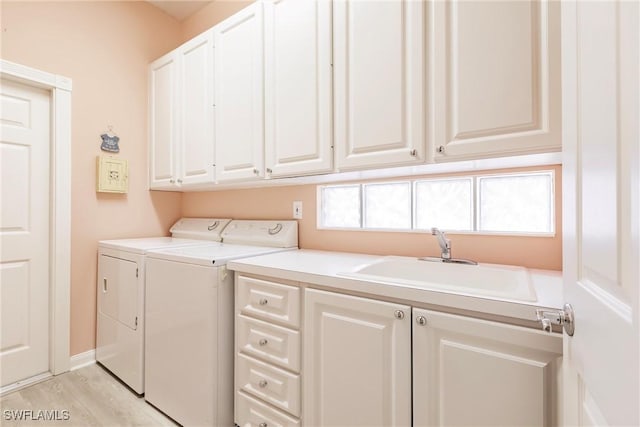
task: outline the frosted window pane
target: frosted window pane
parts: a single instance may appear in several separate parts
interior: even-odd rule
[[[445,230],[469,231],[473,229],[472,200],[472,179],[466,179],[418,181],[415,185],[416,218],[415,223],[417,229],[428,229],[435,227]]]
[[[479,230],[484,231],[529,232],[553,232],[553,180],[551,174],[510,176],[496,177],[479,177],[480,206],[479,211]]]
[[[336,228],[360,228],[361,224],[360,201],[360,185],[354,185],[352,186],[341,186],[323,187],[321,190],[321,224],[323,227]]]
[[[364,208],[365,228],[404,229],[411,229],[411,185],[407,182],[399,183],[369,184],[364,186]]]

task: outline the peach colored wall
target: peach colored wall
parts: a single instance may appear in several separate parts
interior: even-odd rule
[[[71,300],[71,354],[76,354],[95,348],[96,264],[97,240],[136,236],[165,235],[170,226],[181,214],[181,193],[148,192],[147,186],[147,66],[149,62],[176,47],[180,40],[180,23],[146,2],[12,2],[2,1],[2,58],[52,73],[64,75],[73,79],[72,106],[72,161]],[[130,186],[128,195],[96,194],[95,189],[95,159],[100,153],[100,136],[106,129],[111,124],[120,138],[121,151],[118,156],[130,161]]]
[[[292,202],[297,199],[303,202],[303,219],[299,221],[299,247],[307,249],[315,249],[383,255],[426,256],[438,256],[440,252],[435,238],[425,233],[317,230],[316,225],[317,202],[315,185],[296,186],[192,193],[184,193],[182,203],[182,212],[184,216],[215,216],[242,219],[260,218],[269,219],[291,218]],[[556,199],[556,237],[527,237],[486,235],[450,234],[454,257],[468,258],[482,262],[521,265],[531,268],[562,270],[561,189],[561,166],[553,167],[512,169],[508,171],[518,171],[542,169],[553,169],[556,173],[555,191]],[[485,173],[494,173],[500,171],[489,171]]]

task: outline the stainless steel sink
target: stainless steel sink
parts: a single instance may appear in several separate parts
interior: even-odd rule
[[[362,266],[353,271],[340,273],[341,276],[362,280],[373,281],[404,285],[426,289],[465,293],[471,295],[486,296],[525,301],[536,301],[537,299],[531,280],[529,271],[522,267],[491,264],[468,265],[462,264],[426,261],[414,258],[396,257],[384,257],[378,261]]]

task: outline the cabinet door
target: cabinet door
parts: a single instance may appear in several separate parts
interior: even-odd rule
[[[180,73],[179,82],[180,130],[179,183],[183,185],[214,182],[213,95],[213,32],[209,31],[199,35],[179,48]]]
[[[149,189],[172,188],[176,181],[176,167],[175,158],[178,135],[176,126],[177,86],[178,73],[177,56],[174,51],[149,64],[150,124],[149,169]]]
[[[214,27],[215,61],[215,117],[216,177],[218,181],[244,180],[256,177],[264,176],[263,166],[264,162],[263,77],[263,23],[262,2],[257,2],[246,8]]]
[[[356,425],[377,426],[409,426],[411,422],[411,402],[410,398],[411,380],[411,336],[410,307],[401,305],[316,290],[305,290],[304,366],[303,396],[304,402],[304,424],[312,426],[352,426]]]
[[[415,426],[452,425],[541,426],[557,425],[557,409],[558,385],[556,381],[562,350],[562,336],[526,328],[413,308],[413,417]]]
[[[326,0],[267,0],[265,4],[265,166],[272,177],[314,174],[332,170],[332,157],[331,96],[332,90],[331,73],[331,2]]]
[[[422,1],[404,0],[384,1],[336,0],[333,7],[334,29],[334,61],[335,95],[334,110],[337,166],[340,170],[419,163],[425,161],[425,126],[424,5]]]
[[[429,37],[433,42],[434,132],[435,160],[440,161],[503,156],[508,155],[561,150],[559,2],[543,0],[499,1],[433,1],[432,5],[434,18]]]

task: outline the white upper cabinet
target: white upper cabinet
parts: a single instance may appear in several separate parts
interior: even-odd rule
[[[561,149],[559,2],[543,0],[499,1],[435,1],[431,3],[432,25],[429,32],[430,50],[433,55],[433,140],[435,161],[443,161],[556,151]]]
[[[264,172],[263,63],[263,4],[257,1],[214,27],[215,56],[215,103],[216,177],[219,182],[251,179],[264,176]]]
[[[273,177],[314,174],[332,171],[332,139],[331,102],[332,84],[331,55],[331,2],[327,0],[266,0],[264,4],[265,22],[265,164],[268,174]]]
[[[424,75],[425,37],[424,2],[411,0],[381,1],[337,0],[333,3],[334,67],[334,110],[336,154],[337,169],[342,170],[382,167],[425,162],[425,132],[426,124]]]
[[[149,64],[149,118],[150,122],[149,165],[149,189],[164,188],[169,188],[176,185],[176,153],[175,146],[177,139],[177,104],[176,100],[177,92],[177,52],[172,52]]]
[[[170,53],[155,61],[150,66],[150,107],[149,188],[154,189],[178,189],[184,185],[208,183],[214,183],[213,97],[213,32],[208,31],[191,40]]]
[[[213,32],[209,31],[187,42],[179,50],[179,60],[181,73],[179,94],[180,100],[180,125],[181,145],[179,182],[184,185],[214,182],[214,160],[213,105]]]

